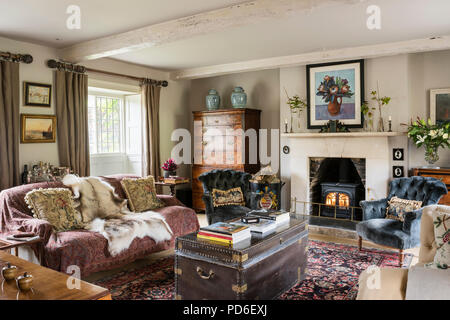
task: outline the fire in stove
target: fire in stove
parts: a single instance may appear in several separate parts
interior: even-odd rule
[[[348,208],[350,205],[350,199],[348,195],[343,193],[335,192],[331,192],[327,194],[325,204],[329,206],[338,206],[344,208]]]

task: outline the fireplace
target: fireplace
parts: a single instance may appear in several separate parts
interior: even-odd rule
[[[336,218],[352,219],[352,207],[356,207],[356,196],[358,184],[354,183],[325,183],[321,183],[322,197],[321,203],[326,204],[322,208],[322,216],[333,217],[336,215]]]
[[[310,208],[311,214],[318,216],[333,218],[353,220],[362,220],[362,212],[359,208],[359,202],[365,199],[365,159],[357,158],[310,158],[310,202],[313,203]]]

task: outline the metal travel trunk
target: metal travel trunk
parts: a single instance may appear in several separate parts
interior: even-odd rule
[[[233,248],[212,243],[207,241],[197,240],[196,233],[177,238],[176,246],[175,271],[176,298],[186,300],[212,299],[217,300],[244,299],[274,299],[289,289],[304,278],[307,259],[307,251],[308,233],[305,221],[292,218],[289,223],[278,228],[276,232],[264,238],[252,237],[251,243],[241,245]]]

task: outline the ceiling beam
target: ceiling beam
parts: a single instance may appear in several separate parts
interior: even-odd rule
[[[192,79],[210,77],[242,72],[246,72],[296,66],[319,63],[355,59],[373,58],[384,56],[389,56],[401,54],[424,52],[450,49],[450,36],[439,37],[413,40],[381,44],[322,51],[286,56],[254,60],[212,66],[200,67],[170,72],[170,78],[173,80]]]
[[[59,58],[75,63],[87,60],[91,60],[125,53],[137,50],[161,45],[201,35],[246,25],[260,23],[270,19],[278,19],[303,12],[306,13],[318,8],[335,5],[351,5],[363,2],[368,0],[256,0],[194,15],[148,26],[134,30],[84,42],[59,50]]]

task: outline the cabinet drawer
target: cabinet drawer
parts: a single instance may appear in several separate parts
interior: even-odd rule
[[[426,177],[432,177],[436,179],[440,180],[445,184],[448,186],[450,185],[450,175],[441,175],[437,174],[435,175],[426,173],[422,173],[419,175]]]
[[[242,121],[242,115],[238,115],[234,114],[236,115],[208,115],[204,116],[203,121],[203,125],[206,126],[217,126],[232,125],[236,123],[241,123]]]

